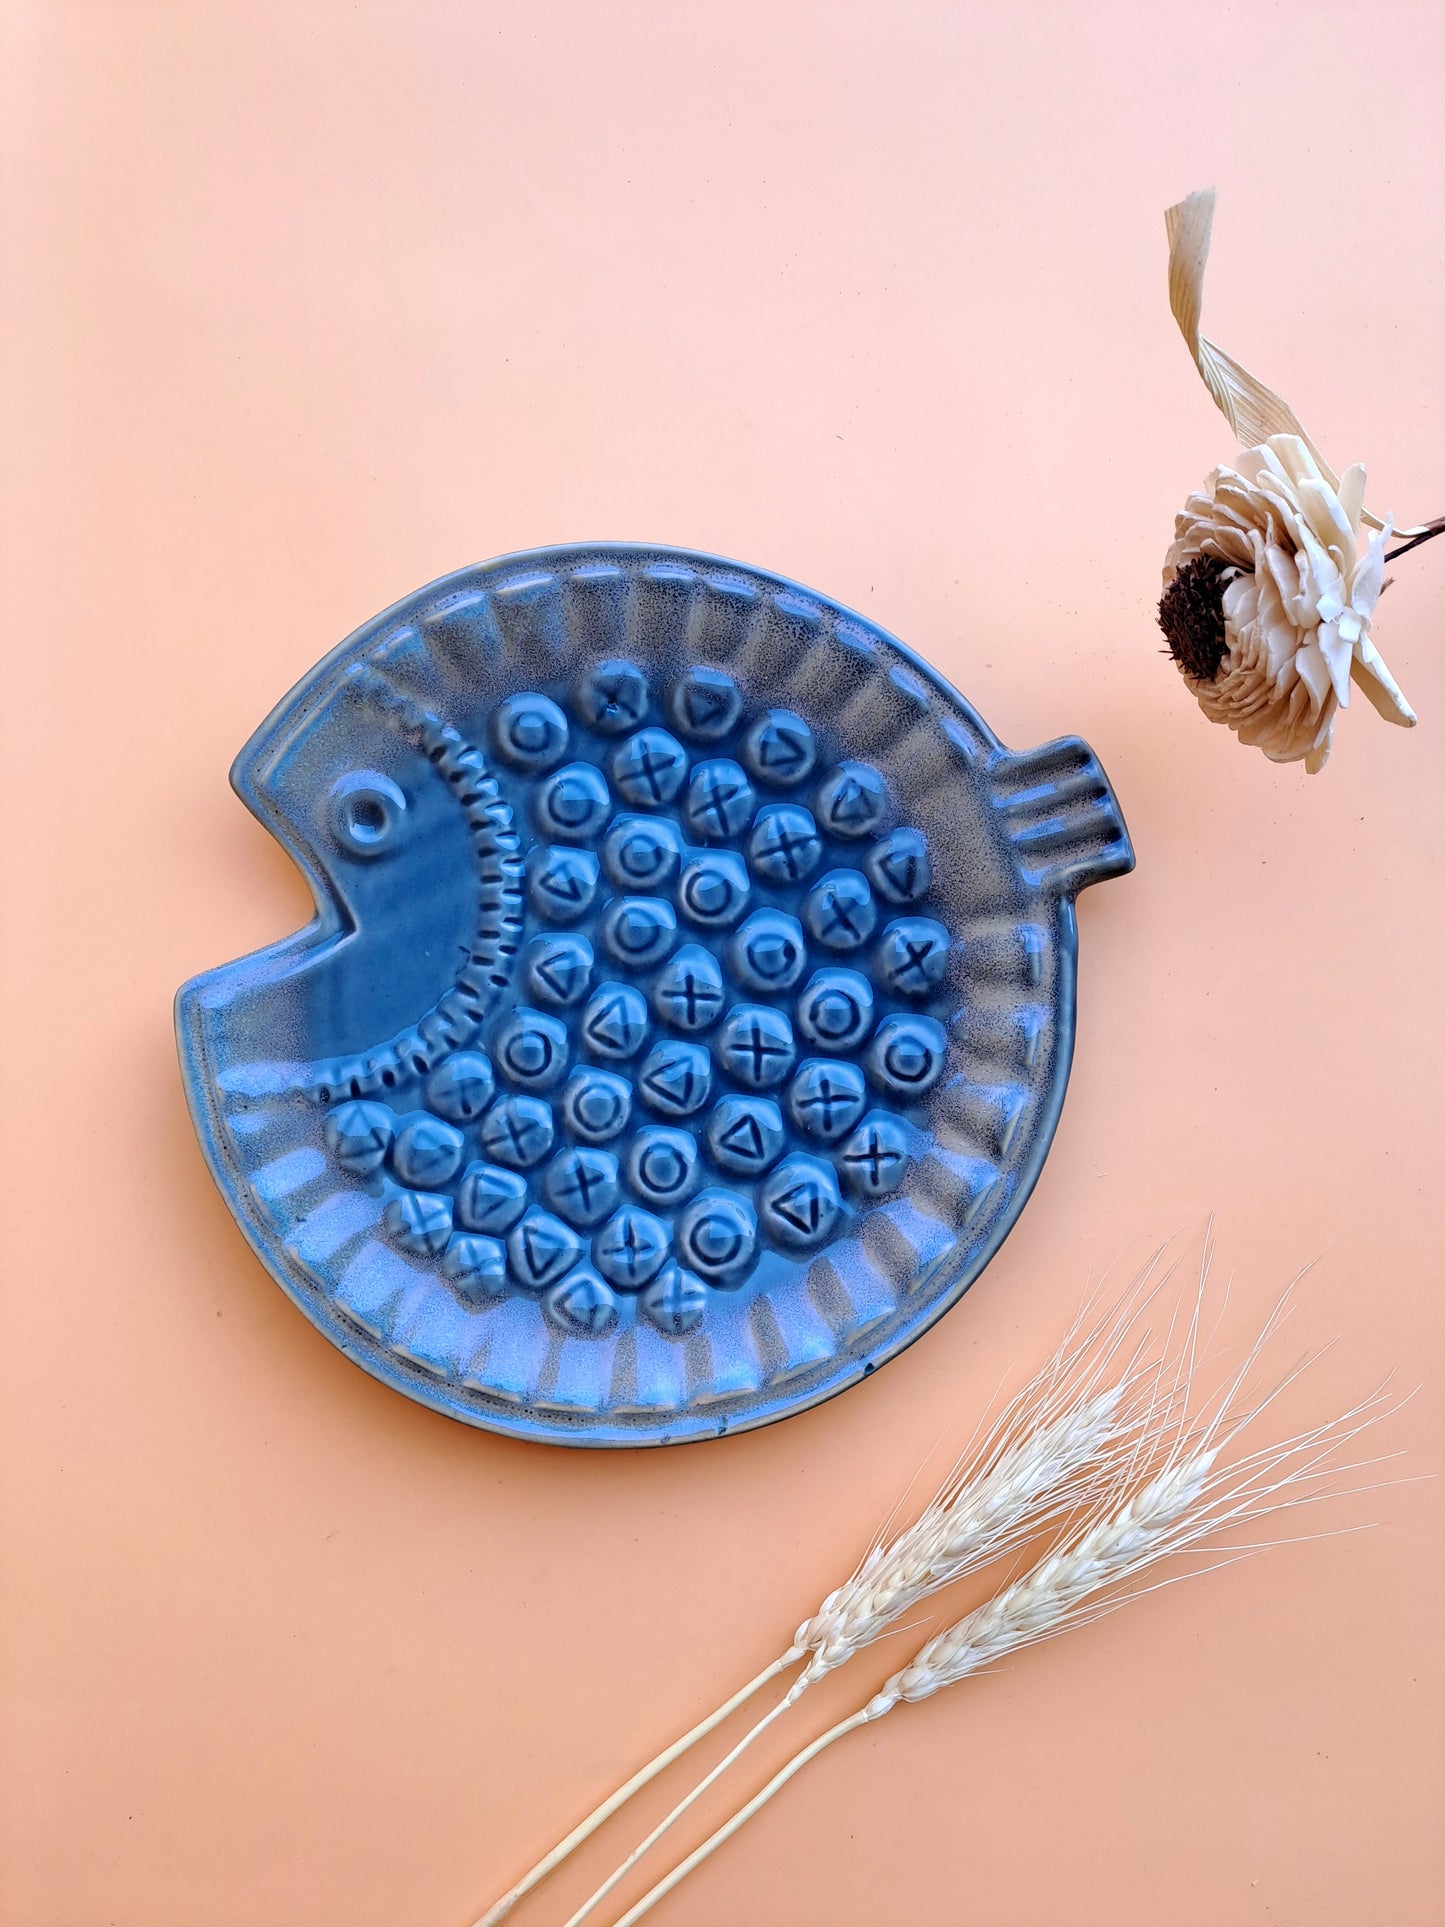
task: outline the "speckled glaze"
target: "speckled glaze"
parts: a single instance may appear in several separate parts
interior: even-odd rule
[[[188,983],[176,1001],[181,1063],[196,1129],[225,1200],[272,1274],[338,1347],[385,1382],[456,1418],[529,1439],[602,1446],[668,1443],[748,1429],[806,1408],[854,1383],[919,1336],[977,1277],[1023,1207],[1057,1126],[1072,1051],[1077,890],[1133,868],[1127,832],[1097,760],[1077,738],[1012,754],[941,677],[871,623],[784,579],[708,556],[628,545],[587,545],[506,557],[431,584],[361,628],[293,689],[238,757],[233,786],[311,878],[318,915],[295,937]]]

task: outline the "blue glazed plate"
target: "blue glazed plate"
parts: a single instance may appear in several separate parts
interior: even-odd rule
[[[197,1132],[224,1198],[269,1270],[334,1344],[386,1383],[453,1417],[525,1438],[592,1447],[668,1443],[748,1429],[808,1408],[861,1379],[923,1333],[976,1279],[1021,1210],[1045,1158],[1065,1094],[1074,1025],[1075,893],[1134,864],[1126,829],[1097,760],[1078,738],[1010,753],[944,679],[873,624],[782,578],[704,555],[629,545],[585,545],[505,557],[431,584],[358,630],[291,691],[236,760],[233,787],[311,879],[318,914],[293,938],[192,981],[176,1000],[181,1065]]]

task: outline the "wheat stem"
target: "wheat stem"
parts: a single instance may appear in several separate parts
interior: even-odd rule
[[[795,1755],[758,1793],[645,1895],[615,1923],[613,1927],[631,1927],[734,1834],[792,1778],[826,1748],[848,1733],[879,1716],[865,1706],[825,1732]]]
[[[564,1927],[577,1927],[617,1885],[631,1869],[737,1760],[769,1726],[792,1706],[805,1688],[808,1679],[804,1676],[794,1686],[679,1803],[628,1856],[567,1921]]]
[[[524,1896],[531,1892],[633,1796],[782,1673],[804,1656],[804,1649],[794,1645],[692,1729],[653,1758],[587,1816],[577,1826],[474,1923],[472,1927],[498,1927]]]

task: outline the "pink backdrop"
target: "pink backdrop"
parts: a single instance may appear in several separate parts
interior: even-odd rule
[[[1273,768],[1204,725],[1159,654],[1151,604],[1176,502],[1231,446],[1167,316],[1162,209],[1198,184],[1221,190],[1206,328],[1288,396],[1335,461],[1368,460],[1373,501],[1411,519],[1444,511],[1445,17],[1422,6],[630,4],[11,4],[4,16],[6,875],[3,1412],[3,1919],[17,1927],[458,1927],[603,1789],[779,1648],[935,1443],[1056,1334],[1088,1276],[1215,1212],[1245,1322],[1311,1257],[1298,1344],[1343,1336],[1310,1394],[1321,1412],[1397,1365],[1425,1389],[1392,1431],[1417,1473],[1441,1466],[1440,1128],[1445,542],[1400,565],[1377,634],[1425,722],[1412,737],[1352,712],[1324,777]],[[777,567],[865,611],[937,662],[1015,746],[1079,730],[1110,769],[1137,841],[1137,875],[1083,899],[1079,1058],[1055,1152],[1019,1229],[963,1306],[879,1378],[809,1416],[721,1446],[601,1458],[509,1444],[445,1422],[370,1382],[309,1327],[252,1259],[203,1170],[178,1090],[168,1007],[176,983],[304,921],[305,888],[224,785],[230,757],[277,697],[352,625],[440,572],[509,548],[583,537],[661,539]],[[656,1918],[696,1927],[1422,1926],[1443,1921],[1440,1487],[1414,1484],[1355,1506],[1379,1531],[1295,1548],[1161,1597],[837,1748]],[[805,1728],[844,1708],[908,1650],[896,1642],[819,1696]],[[518,1922],[559,1920],[604,1854]]]

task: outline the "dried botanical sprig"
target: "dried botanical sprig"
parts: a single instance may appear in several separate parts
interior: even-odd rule
[[[1211,1544],[1219,1545],[1216,1566],[1262,1548],[1220,1540],[1226,1531],[1339,1492],[1339,1477],[1363,1468],[1339,1463],[1339,1451],[1392,1408],[1383,1389],[1340,1417],[1221,1466],[1221,1456],[1299,1374],[1300,1366],[1262,1397],[1242,1397],[1246,1377],[1285,1309],[1282,1303],[1225,1392],[1191,1419],[1186,1412],[1198,1330],[1198,1309],[1178,1358],[1174,1386],[1186,1394],[1182,1402],[1166,1391],[1119,1471],[1116,1490],[1087,1507],[1037,1564],[963,1619],[933,1638],[865,1704],[799,1751],[765,1786],[614,1924],[631,1927],[733,1834],[807,1764],[844,1735],[976,1674],[1011,1653],[1101,1616],[1151,1588],[1130,1583],[1165,1558]]]
[[[1096,1466],[1141,1422],[1135,1396],[1144,1382],[1136,1351],[1124,1356],[1128,1334],[1151,1291],[1157,1257],[1117,1306],[1092,1319],[1086,1307],[1049,1361],[964,1455],[918,1519],[890,1540],[876,1542],[848,1579],[799,1628],[789,1648],[728,1701],[642,1768],[588,1816],[475,1923],[475,1927],[497,1927],[510,1911],[634,1795],[773,1680],[806,1658],[808,1663],[785,1697],[691,1791],[581,1907],[567,1926],[576,1927],[627,1872],[809,1686],[869,1644],[929,1594],[1011,1553],[1082,1502]]]
[[[565,1927],[579,1927],[628,1872],[782,1714],[790,1709],[810,1685],[849,1660],[928,1595],[1002,1557],[1079,1503],[1089,1474],[1128,1427],[1120,1414],[1129,1388],[1127,1377],[1006,1444],[981,1475],[954,1481],[913,1526],[873,1553],[799,1630],[792,1650],[810,1653],[808,1664],[782,1700],[691,1790],[570,1917]]]

